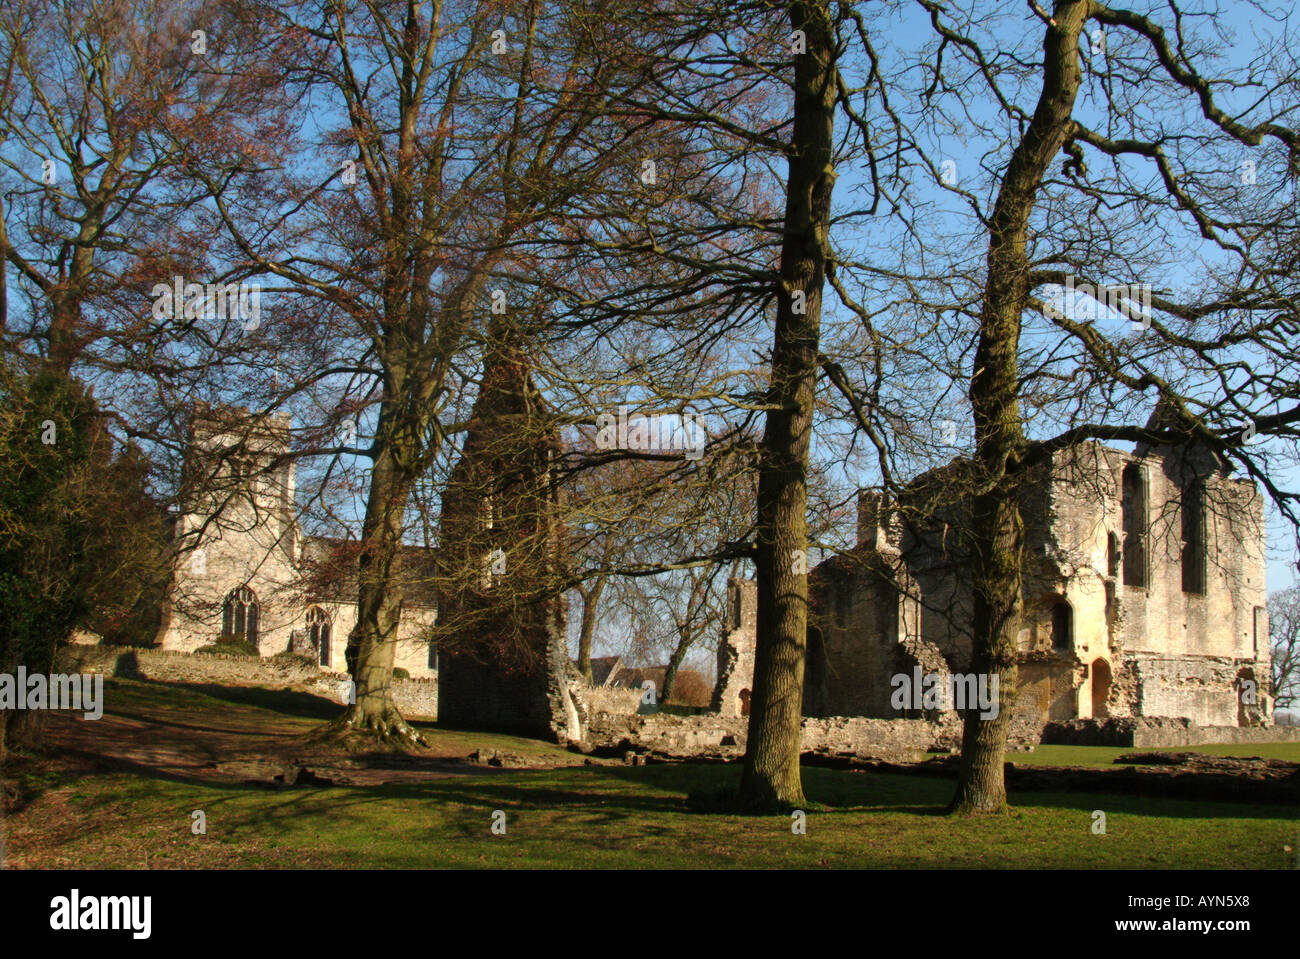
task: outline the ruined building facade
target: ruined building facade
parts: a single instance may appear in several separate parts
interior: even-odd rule
[[[554,419],[532,380],[527,359],[508,328],[493,329],[485,361],[483,379],[458,463],[454,466],[443,494],[438,559],[439,720],[447,723],[505,729],[561,741],[583,739],[586,719],[579,677],[568,656],[566,600],[563,593],[566,556],[558,471],[561,443]]]
[[[1017,717],[1027,723],[1110,717],[1182,717],[1204,726],[1253,726],[1271,722],[1262,499],[1253,483],[1233,478],[1213,454],[1202,448],[1116,450],[1092,443],[1055,454],[1021,490],[1024,572]],[[961,502],[962,470],[960,461],[919,478],[897,504],[888,504],[874,490],[860,493],[857,548],[818,565],[810,577],[811,610],[803,712],[810,716],[919,717],[892,705],[893,676],[970,671],[973,608]],[[717,709],[734,716],[743,711],[752,675],[752,584],[733,584],[732,626],[720,646]]]

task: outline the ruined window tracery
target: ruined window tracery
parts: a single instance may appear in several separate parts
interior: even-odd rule
[[[332,625],[328,615],[320,606],[314,606],[307,612],[307,624],[310,640],[318,650],[320,665],[326,667],[330,666],[332,631]]]
[[[227,596],[223,606],[222,636],[242,639],[253,646],[257,646],[258,636],[259,605],[254,592],[245,585],[231,591]]]
[[[1121,509],[1124,538],[1123,549],[1123,579],[1126,586],[1146,588],[1148,584],[1147,570],[1148,536],[1146,481],[1143,469],[1139,464],[1129,463],[1123,468]]]

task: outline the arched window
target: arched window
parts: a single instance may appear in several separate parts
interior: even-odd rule
[[[1106,660],[1098,658],[1091,664],[1091,682],[1092,718],[1097,719],[1109,718],[1108,704],[1112,680],[1111,670]]]
[[[258,616],[259,608],[255,593],[245,585],[229,592],[223,605],[222,635],[240,640],[256,646],[258,639]]]
[[[1053,605],[1052,632],[1052,643],[1055,648],[1065,650],[1072,649],[1072,639],[1073,613],[1069,603],[1063,600],[1059,600]]]
[[[1146,480],[1140,464],[1130,463],[1122,469],[1122,523],[1124,537],[1122,551],[1124,585],[1139,588],[1147,588],[1147,542],[1148,530]]]
[[[312,606],[307,614],[307,626],[310,639],[318,650],[319,658],[319,664],[324,667],[330,667],[332,629],[328,614],[320,606]]]
[[[1182,552],[1182,592],[1205,595],[1207,591],[1207,566],[1205,500],[1205,487],[1199,480],[1182,491],[1181,500]]]

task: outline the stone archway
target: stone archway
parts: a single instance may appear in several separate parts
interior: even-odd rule
[[[1250,667],[1243,667],[1238,672],[1234,685],[1237,696],[1237,724],[1242,727],[1261,726],[1266,725],[1267,711],[1254,669]]]
[[[751,690],[747,689],[742,689],[739,694],[739,708],[741,717],[750,715],[750,710]]]
[[[1112,684],[1112,672],[1106,660],[1099,658],[1092,663],[1090,668],[1091,682],[1092,715],[1093,719],[1103,719],[1109,717],[1108,701]]]

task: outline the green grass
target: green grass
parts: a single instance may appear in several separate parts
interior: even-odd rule
[[[297,735],[306,735],[319,729],[322,723],[338,716],[342,706],[322,697],[289,689],[174,684],[116,678],[105,682],[105,709],[109,713],[137,718],[150,718],[178,724],[201,724],[213,728]],[[438,752],[445,755],[465,755],[476,750],[487,750],[538,759],[555,758],[570,761],[573,755],[551,743],[509,734],[458,729],[429,722],[415,721],[411,724],[421,732]]]
[[[694,805],[689,798],[735,788],[738,765],[656,765],[633,767],[619,764],[536,770],[485,770],[472,768],[400,784],[279,790],[137,771],[35,771],[41,791],[27,809],[7,821],[9,866],[33,868],[483,868],[1156,868],[1300,868],[1300,833],[1294,808],[1274,805],[1013,790],[1011,815],[957,820],[941,814],[954,786],[949,778],[804,767],[807,835],[793,835],[790,816],[745,817]],[[108,711],[176,730],[193,724],[252,739],[309,732],[337,712],[338,706],[301,693],[113,681]],[[450,755],[483,749],[558,759],[557,747],[531,740],[423,725],[438,751]],[[1051,746],[1008,757],[1015,762],[1102,765],[1130,750]],[[1297,743],[1277,746],[1206,747],[1204,751],[1294,757]],[[493,811],[506,813],[507,835],[491,834]],[[206,814],[207,835],[191,833],[194,810]],[[1106,812],[1106,835],[1092,833],[1094,809]]]
[[[1031,753],[1008,753],[1007,761],[1019,765],[1064,765],[1098,767],[1112,767],[1117,758],[1128,754],[1157,752],[1166,753],[1192,752],[1218,756],[1255,757],[1266,759],[1278,759],[1300,762],[1300,742],[1257,744],[1216,744],[1161,748],[1040,745]]]
[[[1010,816],[955,821],[940,814],[952,785],[930,777],[869,774],[805,768],[804,785],[810,801],[806,836],[793,835],[788,816],[749,817],[692,812],[686,797],[695,790],[716,790],[735,781],[738,771],[724,766],[598,767],[456,776],[412,785],[270,791],[254,787],[222,787],[114,774],[80,779],[67,815],[93,827],[75,829],[31,864],[100,868],[149,866],[434,868],[451,867],[680,868],[725,867],[1297,868],[1295,810],[1271,806],[1035,792],[1011,796],[1015,809]],[[190,827],[192,810],[204,810],[208,835],[193,836]],[[491,817],[498,808],[506,813],[507,835],[491,835]],[[1092,834],[1092,811],[1107,813],[1107,835]],[[12,837],[11,855],[24,855],[18,836]]]

